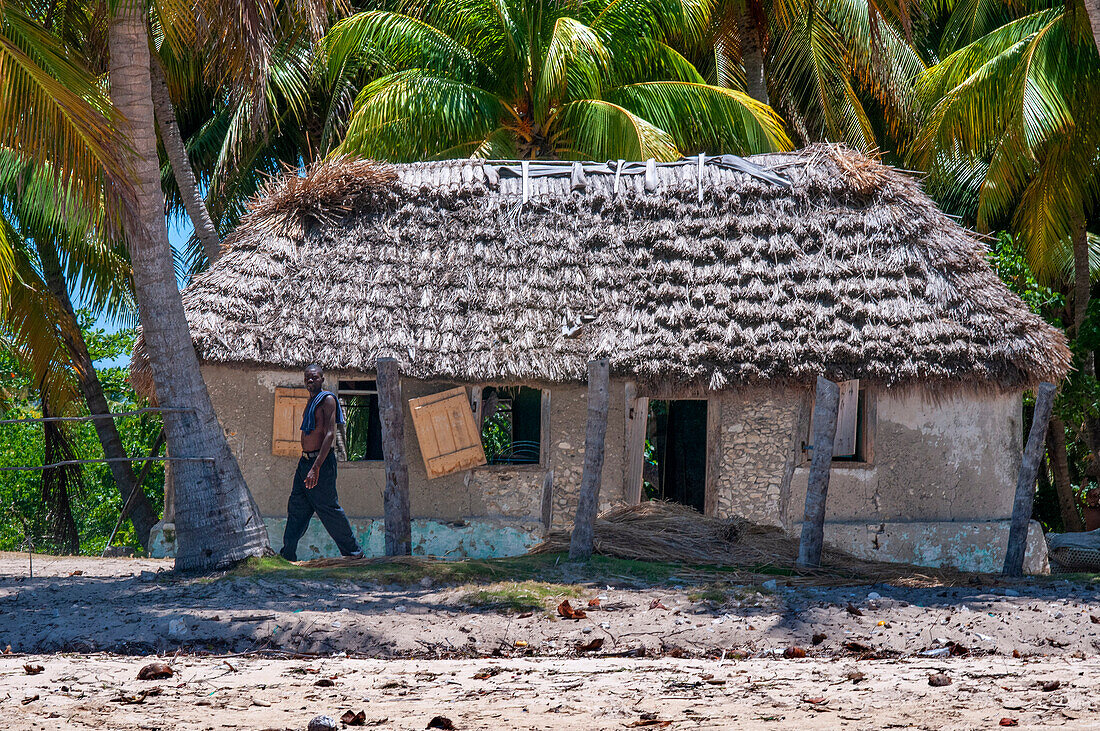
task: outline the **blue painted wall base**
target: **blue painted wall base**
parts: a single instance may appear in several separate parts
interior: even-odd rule
[[[448,522],[425,519],[412,520],[413,555],[460,559],[465,558],[486,558],[522,555],[542,540],[542,524],[533,522],[510,522],[487,520],[473,520]],[[339,551],[318,519],[313,519],[298,546],[297,556],[300,560],[340,556]],[[351,524],[361,547],[368,556],[384,556],[384,525],[382,519],[352,519]],[[153,557],[172,557],[175,553],[174,532],[169,529],[158,533],[157,539],[150,542]],[[272,548],[277,552],[281,547],[286,518],[264,518]]]

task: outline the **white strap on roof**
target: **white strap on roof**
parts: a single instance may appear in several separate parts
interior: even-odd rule
[[[571,191],[584,191],[587,186],[587,180],[584,171],[583,165],[579,160],[572,163],[570,178],[571,176],[571,182],[570,187]]]
[[[523,201],[528,202],[532,195],[533,179],[545,177],[570,177],[570,191],[586,191],[592,176],[613,176],[613,191],[617,193],[622,176],[644,175],[645,192],[653,193],[658,189],[660,169],[694,166],[697,171],[698,200],[702,203],[704,179],[707,166],[746,174],[774,185],[790,188],[791,182],[781,175],[734,155],[707,156],[701,155],[670,162],[614,160],[603,163],[562,161],[496,160],[482,162],[487,185],[492,188],[497,188],[502,178],[521,178]]]
[[[698,166],[697,170],[698,176],[698,200],[701,204],[703,200],[703,177],[705,169],[705,163],[706,157],[704,153],[700,153],[698,156]]]

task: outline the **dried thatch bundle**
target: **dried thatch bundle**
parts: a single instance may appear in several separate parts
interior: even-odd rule
[[[961,572],[863,560],[827,546],[822,554],[822,567],[818,570],[795,570],[799,541],[776,527],[759,525],[740,518],[721,519],[703,515],[689,507],[673,503],[652,501],[612,509],[599,515],[594,526],[594,547],[597,554],[624,559],[695,564],[711,564],[741,569],[751,573],[792,572],[805,576],[810,583],[850,583],[854,580],[872,581],[959,583],[968,576]],[[543,542],[531,549],[531,553],[568,552],[571,534],[565,530],[550,531]]]
[[[600,514],[595,523],[595,552],[601,555],[627,559],[653,561],[750,565],[758,562],[759,555],[744,561],[735,552],[753,544],[742,540],[760,527],[740,519],[728,520],[702,515],[691,507],[669,502],[648,501],[637,505],[615,508]],[[532,553],[549,553],[569,551],[570,531],[556,530],[549,532],[543,542],[531,549]],[[774,539],[771,533],[783,534],[779,529],[763,529],[759,532],[769,541]]]
[[[251,204],[248,217],[240,224],[245,227],[271,221],[290,222],[310,219],[320,222],[332,222],[357,210],[377,191],[390,186],[397,180],[397,173],[391,166],[371,160],[346,156],[338,156],[315,163],[300,176],[293,171],[274,179],[265,186]]]
[[[474,382],[584,382],[588,359],[608,357],[613,375],[660,387],[715,391],[758,382],[811,382],[817,375],[882,384],[962,385],[1010,389],[1061,379],[1071,364],[1064,337],[1027,309],[989,267],[985,246],[941,213],[913,179],[850,151],[824,144],[795,153],[757,156],[751,162],[788,180],[789,186],[717,162],[641,165],[621,176],[622,166],[587,166],[579,177],[564,165],[560,174],[517,176],[515,165],[461,160],[382,167],[365,161],[337,160],[273,185],[233,236],[220,260],[191,284],[184,299],[196,346],[205,362],[296,368],[315,360],[332,370],[371,372],[378,356],[396,356],[406,377]],[[288,219],[314,221],[310,226],[287,226]]]

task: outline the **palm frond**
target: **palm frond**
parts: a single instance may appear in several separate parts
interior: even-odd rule
[[[664,41],[676,40],[694,44],[702,38],[706,30],[710,3],[705,0],[612,0],[596,16],[590,24],[606,41],[626,42],[641,37]]]
[[[567,103],[560,108],[548,124],[548,132],[559,155],[566,158],[598,160],[615,159],[641,160],[652,158],[662,161],[674,160],[680,158],[680,152],[672,135],[619,105],[603,100],[584,99]]]
[[[561,17],[556,20],[534,94],[534,117],[536,122],[542,123],[556,104],[572,100],[599,97],[603,89],[610,81],[611,54],[594,31],[584,24],[567,17]]]
[[[790,149],[791,145],[782,121],[770,107],[753,99],[743,92],[695,83],[675,82],[649,82],[618,87],[607,93],[607,98],[669,133],[682,153],[702,152],[746,154]]]
[[[389,73],[417,68],[432,69],[439,74],[472,83],[483,69],[476,58],[469,50],[440,30],[425,22],[402,14],[380,10],[374,10],[357,14],[338,22],[325,37],[321,50],[321,55],[329,80],[333,81],[357,67],[366,59],[383,60]]]
[[[122,154],[127,147],[117,128],[117,119],[107,95],[94,77],[73,58],[54,36],[29,17],[13,2],[3,5],[3,23],[0,31],[0,121],[0,146],[16,150],[51,170],[61,185],[73,184],[75,190],[89,205],[99,200],[100,181],[105,178],[125,200],[132,195]]]
[[[345,138],[335,150],[336,154],[353,154],[394,161],[408,161],[436,157],[443,151],[468,142],[484,139],[515,114],[506,102],[486,90],[438,75],[432,70],[414,69],[389,75],[368,84],[358,95]]]

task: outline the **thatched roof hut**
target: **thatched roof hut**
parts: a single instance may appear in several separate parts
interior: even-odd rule
[[[474,159],[390,166],[344,159],[274,183],[231,237],[220,260],[190,284],[184,297],[196,348],[204,362],[297,367],[314,360],[338,370],[370,371],[378,356],[396,356],[408,377],[465,381],[584,381],[588,359],[608,357],[613,375],[713,390],[759,381],[857,378],[886,385],[959,382],[1010,389],[1063,378],[1071,359],[1063,336],[1032,313],[998,278],[987,261],[987,246],[942,213],[909,176],[836,147],[817,146],[795,153],[752,157],[753,167],[692,159],[679,164],[539,165],[517,175],[519,162],[502,167]]]
[[[348,412],[347,469],[341,473],[341,498],[365,546],[380,540],[382,503],[381,418],[373,373],[380,355],[399,359],[406,416],[414,421],[403,442],[413,499],[415,551],[455,557],[518,554],[573,518],[585,458],[586,362],[602,356],[610,360],[609,410],[600,498],[603,507],[640,502],[644,489],[706,513],[796,529],[808,478],[812,383],[819,374],[842,382],[825,539],[864,557],[981,569],[1000,565],[1022,447],[1021,390],[1038,382],[1061,380],[1071,364],[1065,338],[1026,308],[992,271],[984,244],[941,213],[911,177],[839,148],[818,145],[800,152],[750,158],[694,158],[675,163],[530,163],[465,160],[393,166],[340,159],[274,182],[231,237],[221,258],[185,291],[186,311],[215,409],[275,541],[282,530],[288,487],[301,461],[302,365],[320,361]],[[486,466],[427,471],[429,463],[467,448],[479,454],[478,438],[496,450]],[[440,419],[412,419],[427,403],[453,405]],[[427,422],[452,426],[449,439],[417,431]],[[335,550],[322,535],[307,541],[313,556]],[[133,372],[149,379],[139,347]],[[504,402],[503,420],[485,420]],[[1041,557],[1043,542],[1037,530],[1033,554]]]

